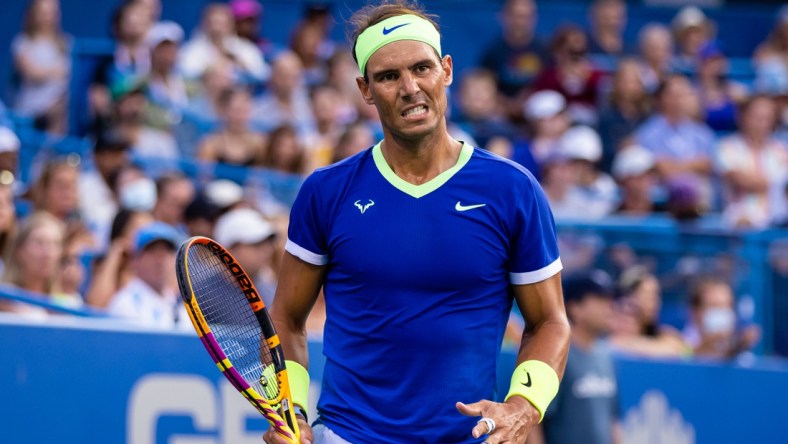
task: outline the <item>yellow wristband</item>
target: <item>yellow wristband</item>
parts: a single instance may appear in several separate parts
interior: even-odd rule
[[[550,403],[555,397],[558,391],[559,385],[559,379],[553,368],[544,362],[537,360],[528,360],[517,366],[512,376],[510,389],[505,399],[506,400],[515,395],[521,396],[527,399],[540,413],[540,423]]]
[[[308,394],[310,383],[310,378],[307,369],[298,362],[290,360],[285,361],[290,387],[291,400],[294,404],[299,406],[305,410],[308,410]]]

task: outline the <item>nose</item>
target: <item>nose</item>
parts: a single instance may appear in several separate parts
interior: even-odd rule
[[[401,96],[405,98],[414,96],[421,91],[416,78],[412,73],[408,72],[400,77],[401,85],[400,92],[401,90]]]

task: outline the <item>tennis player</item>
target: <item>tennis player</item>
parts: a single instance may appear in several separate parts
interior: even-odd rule
[[[301,418],[302,442],[329,443],[522,443],[557,392],[568,349],[569,329],[561,295],[559,258],[553,219],[543,192],[532,176],[520,166],[449,137],[446,121],[447,99],[445,90],[453,81],[452,57],[443,54],[437,25],[414,4],[400,2],[362,8],[352,17],[354,54],[362,74],[356,81],[364,100],[378,109],[385,136],[380,143],[344,161],[316,171],[304,182],[292,209],[287,243],[272,313],[285,352],[294,403],[307,410],[308,360],[305,322],[322,286],[325,295],[326,319],[323,344],[326,361],[317,418]],[[517,302],[529,325],[524,335],[506,402],[495,403],[496,365],[513,299]],[[285,443],[270,430],[263,436],[267,443]]]

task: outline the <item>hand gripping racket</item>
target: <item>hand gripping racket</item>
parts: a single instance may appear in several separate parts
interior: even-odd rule
[[[176,268],[180,292],[192,323],[206,350],[227,379],[268,421],[278,434],[294,444],[298,444],[300,435],[290,394],[290,389],[283,351],[268,312],[251,279],[227,250],[212,239],[196,236],[180,245],[176,261]]]

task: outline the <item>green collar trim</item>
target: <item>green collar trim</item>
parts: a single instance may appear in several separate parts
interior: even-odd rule
[[[473,151],[473,147],[464,142],[457,161],[452,167],[425,183],[420,185],[415,185],[408,182],[397,176],[386,161],[382,153],[381,145],[382,141],[373,147],[372,153],[375,164],[379,171],[388,182],[396,188],[405,193],[417,199],[422,197],[438,189],[456,174],[471,158]]]

